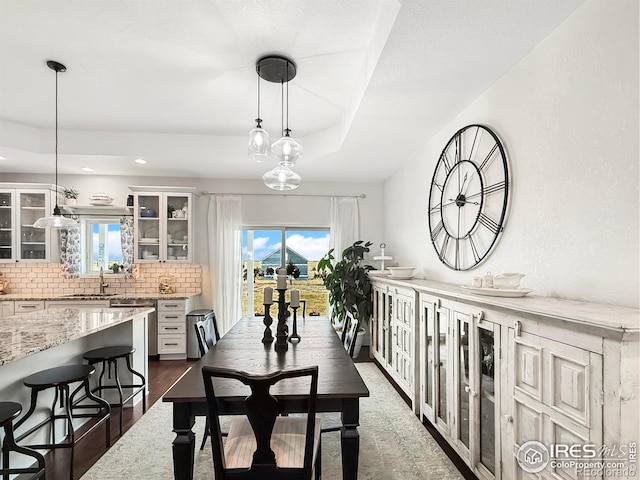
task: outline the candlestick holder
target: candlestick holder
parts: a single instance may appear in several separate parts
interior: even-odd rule
[[[271,326],[273,320],[270,314],[270,310],[271,304],[263,304],[265,309],[265,313],[263,321],[265,328],[262,340],[262,343],[270,343],[273,341],[273,337],[270,326]]]
[[[288,341],[293,343],[294,342],[300,342],[301,338],[299,334],[298,336],[297,329],[297,311],[299,307],[291,307],[293,310],[293,323],[292,334],[289,336]]]
[[[279,294],[278,303],[278,321],[276,333],[275,351],[288,351],[288,346],[287,340],[288,336],[288,328],[286,322],[286,316],[287,308],[285,300],[285,296],[286,288],[276,288]]]

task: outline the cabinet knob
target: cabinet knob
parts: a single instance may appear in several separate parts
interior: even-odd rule
[[[505,414],[503,418],[508,423],[513,423],[513,417],[511,415]]]

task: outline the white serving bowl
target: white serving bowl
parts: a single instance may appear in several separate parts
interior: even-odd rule
[[[387,267],[388,272],[389,270],[389,274],[392,278],[395,277],[399,277],[408,278],[412,276],[415,269],[415,267]]]
[[[503,273],[493,277],[493,284],[494,288],[505,289],[515,289],[519,288],[521,278],[525,276],[524,274],[516,273]]]

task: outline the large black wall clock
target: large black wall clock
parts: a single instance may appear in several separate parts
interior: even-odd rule
[[[468,125],[456,132],[443,149],[435,169],[430,188],[429,201],[429,226],[431,241],[441,261],[450,268],[456,270],[469,270],[481,263],[487,256],[495,245],[504,227],[509,195],[509,171],[504,148],[494,132],[482,125]]]

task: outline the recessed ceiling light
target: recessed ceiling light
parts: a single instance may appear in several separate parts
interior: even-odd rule
[[[0,156],[0,161],[5,160],[6,160],[6,157],[2,156]]]
[[[82,170],[86,172],[92,172],[95,170],[89,167],[82,167]]]
[[[147,163],[146,160],[142,159],[143,158],[139,158],[134,160],[135,162],[136,163],[141,164],[145,164]]]

